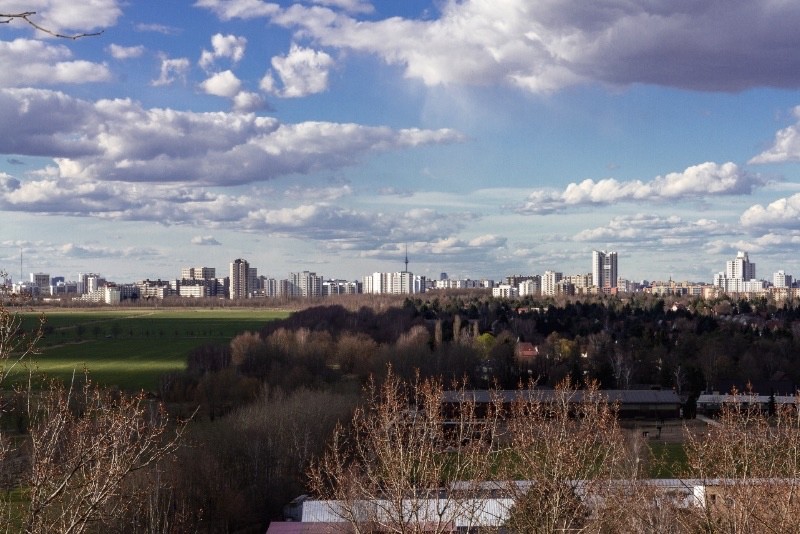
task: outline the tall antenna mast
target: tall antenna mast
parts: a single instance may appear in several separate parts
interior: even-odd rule
[[[20,274],[19,283],[22,283],[23,279],[24,279],[23,274],[23,249],[21,245],[20,248]]]
[[[405,271],[403,272],[407,273],[408,271],[408,246],[406,242],[405,249]]]

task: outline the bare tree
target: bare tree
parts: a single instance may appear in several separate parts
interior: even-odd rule
[[[170,424],[161,406],[147,399],[143,393],[132,396],[103,389],[94,385],[86,378],[82,385],[64,386],[56,382],[48,382],[43,389],[33,389],[33,373],[29,365],[28,380],[14,391],[0,389],[0,402],[16,396],[24,401],[3,406],[5,412],[22,410],[27,421],[27,432],[10,437],[0,430],[0,473],[13,473],[13,480],[6,482],[25,494],[27,506],[10,503],[8,499],[0,499],[0,525],[5,525],[7,531],[79,533],[113,518],[133,501],[133,496],[124,491],[124,482],[131,474],[152,464],[176,449],[185,426]],[[36,344],[41,337],[42,317],[31,332],[23,332],[21,317],[0,304],[0,364],[4,364],[0,377],[0,387],[17,367],[24,366],[37,351]],[[9,464],[12,457],[17,464],[13,469]]]
[[[703,528],[708,532],[742,533],[747,532],[800,532],[800,410],[800,397],[794,405],[779,406],[772,417],[764,413],[748,394],[740,394],[734,391],[733,400],[724,405],[716,424],[709,426],[708,432],[701,436],[691,436],[687,444],[687,454],[692,476],[705,482],[704,505],[694,509]]]
[[[475,506],[475,502],[461,497],[475,494],[489,473],[491,442],[497,422],[492,413],[478,421],[474,403],[465,391],[460,408],[446,415],[442,406],[442,385],[437,381],[417,379],[408,385],[391,372],[379,388],[371,381],[366,388],[366,405],[356,410],[349,428],[340,425],[336,428],[328,450],[310,471],[310,487],[319,498],[335,501],[332,511],[359,533],[375,531],[402,533],[425,531],[435,533],[452,531],[456,518],[470,517],[476,511],[464,507]],[[443,491],[449,484],[456,481],[464,481],[457,491]]]
[[[515,502],[507,524],[515,532],[550,533],[589,528],[593,523],[601,520],[603,502],[611,495],[615,480],[627,478],[631,475],[627,468],[623,435],[617,422],[616,407],[608,403],[595,384],[590,384],[587,390],[576,391],[568,379],[559,384],[553,394],[545,397],[536,389],[520,390],[507,422],[509,437],[507,457],[511,459],[503,464],[503,478],[507,481],[508,493]]]
[[[176,449],[183,428],[171,435],[163,408],[147,400],[144,394],[133,396],[112,393],[86,381],[82,386],[67,387],[54,383],[31,403],[29,439],[30,471],[24,482],[29,498],[25,527],[27,532],[85,532],[90,525],[104,523],[119,515],[135,499],[123,492],[123,481],[134,472],[149,466]]]
[[[24,11],[26,12],[12,13],[0,13],[0,24],[8,24],[15,20],[23,21],[37,30],[58,38],[76,40],[80,38],[96,36],[100,35],[104,32],[102,30],[97,32],[89,33],[83,33],[68,35],[59,33],[42,26],[33,20],[32,17],[36,15],[36,11]]]

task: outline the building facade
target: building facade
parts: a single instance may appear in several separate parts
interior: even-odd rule
[[[242,299],[249,298],[250,294],[250,289],[248,285],[250,270],[249,264],[246,260],[239,258],[230,263],[229,274],[229,299]]]
[[[598,251],[596,250],[592,252],[592,276],[593,284],[605,292],[613,288],[617,287],[618,271],[618,261],[616,252]]]

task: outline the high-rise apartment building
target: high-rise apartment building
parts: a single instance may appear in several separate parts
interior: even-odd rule
[[[726,262],[726,278],[747,281],[752,280],[756,278],[756,264],[749,261],[748,253],[745,251],[738,251],[736,258]]]
[[[563,278],[563,273],[548,270],[542,275],[541,284],[541,294],[547,296],[554,296],[558,294],[558,288],[559,284]]]
[[[606,291],[611,289],[617,287],[618,269],[617,252],[596,251],[596,250],[592,252],[592,276],[593,284],[601,290]]]
[[[230,283],[229,290],[229,295],[231,299],[240,299],[249,298],[250,293],[250,289],[248,285],[250,272],[249,263],[243,259],[237,259],[230,263],[229,279]]]
[[[47,273],[30,273],[30,281],[32,285],[38,287],[40,293],[49,293],[50,281],[50,275]]]
[[[518,285],[518,295],[522,297],[523,296],[533,296],[541,294],[542,282],[541,276],[536,275],[522,281]]]
[[[293,296],[310,297],[322,297],[322,291],[323,277],[316,274],[315,272],[304,271],[290,273],[289,280],[293,289]]]
[[[95,292],[101,287],[105,285],[106,281],[101,275],[94,273],[78,273],[78,292],[81,294],[85,294]]]
[[[212,280],[216,278],[216,270],[212,267],[185,267],[181,269],[181,280]]]
[[[755,291],[759,290],[759,283],[755,280],[756,276],[756,264],[749,261],[748,255],[746,251],[738,251],[736,258],[726,262],[726,268],[725,272],[720,272],[714,275],[714,280],[713,285],[718,287],[727,292],[742,292]]]
[[[779,271],[773,274],[773,285],[777,288],[788,288],[792,286],[792,276],[787,274],[783,270],[779,270]]]

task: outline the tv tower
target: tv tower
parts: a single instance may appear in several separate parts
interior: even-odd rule
[[[407,273],[408,273],[408,246],[406,243],[405,248],[405,258],[404,262],[405,264],[405,268],[404,272]]]

